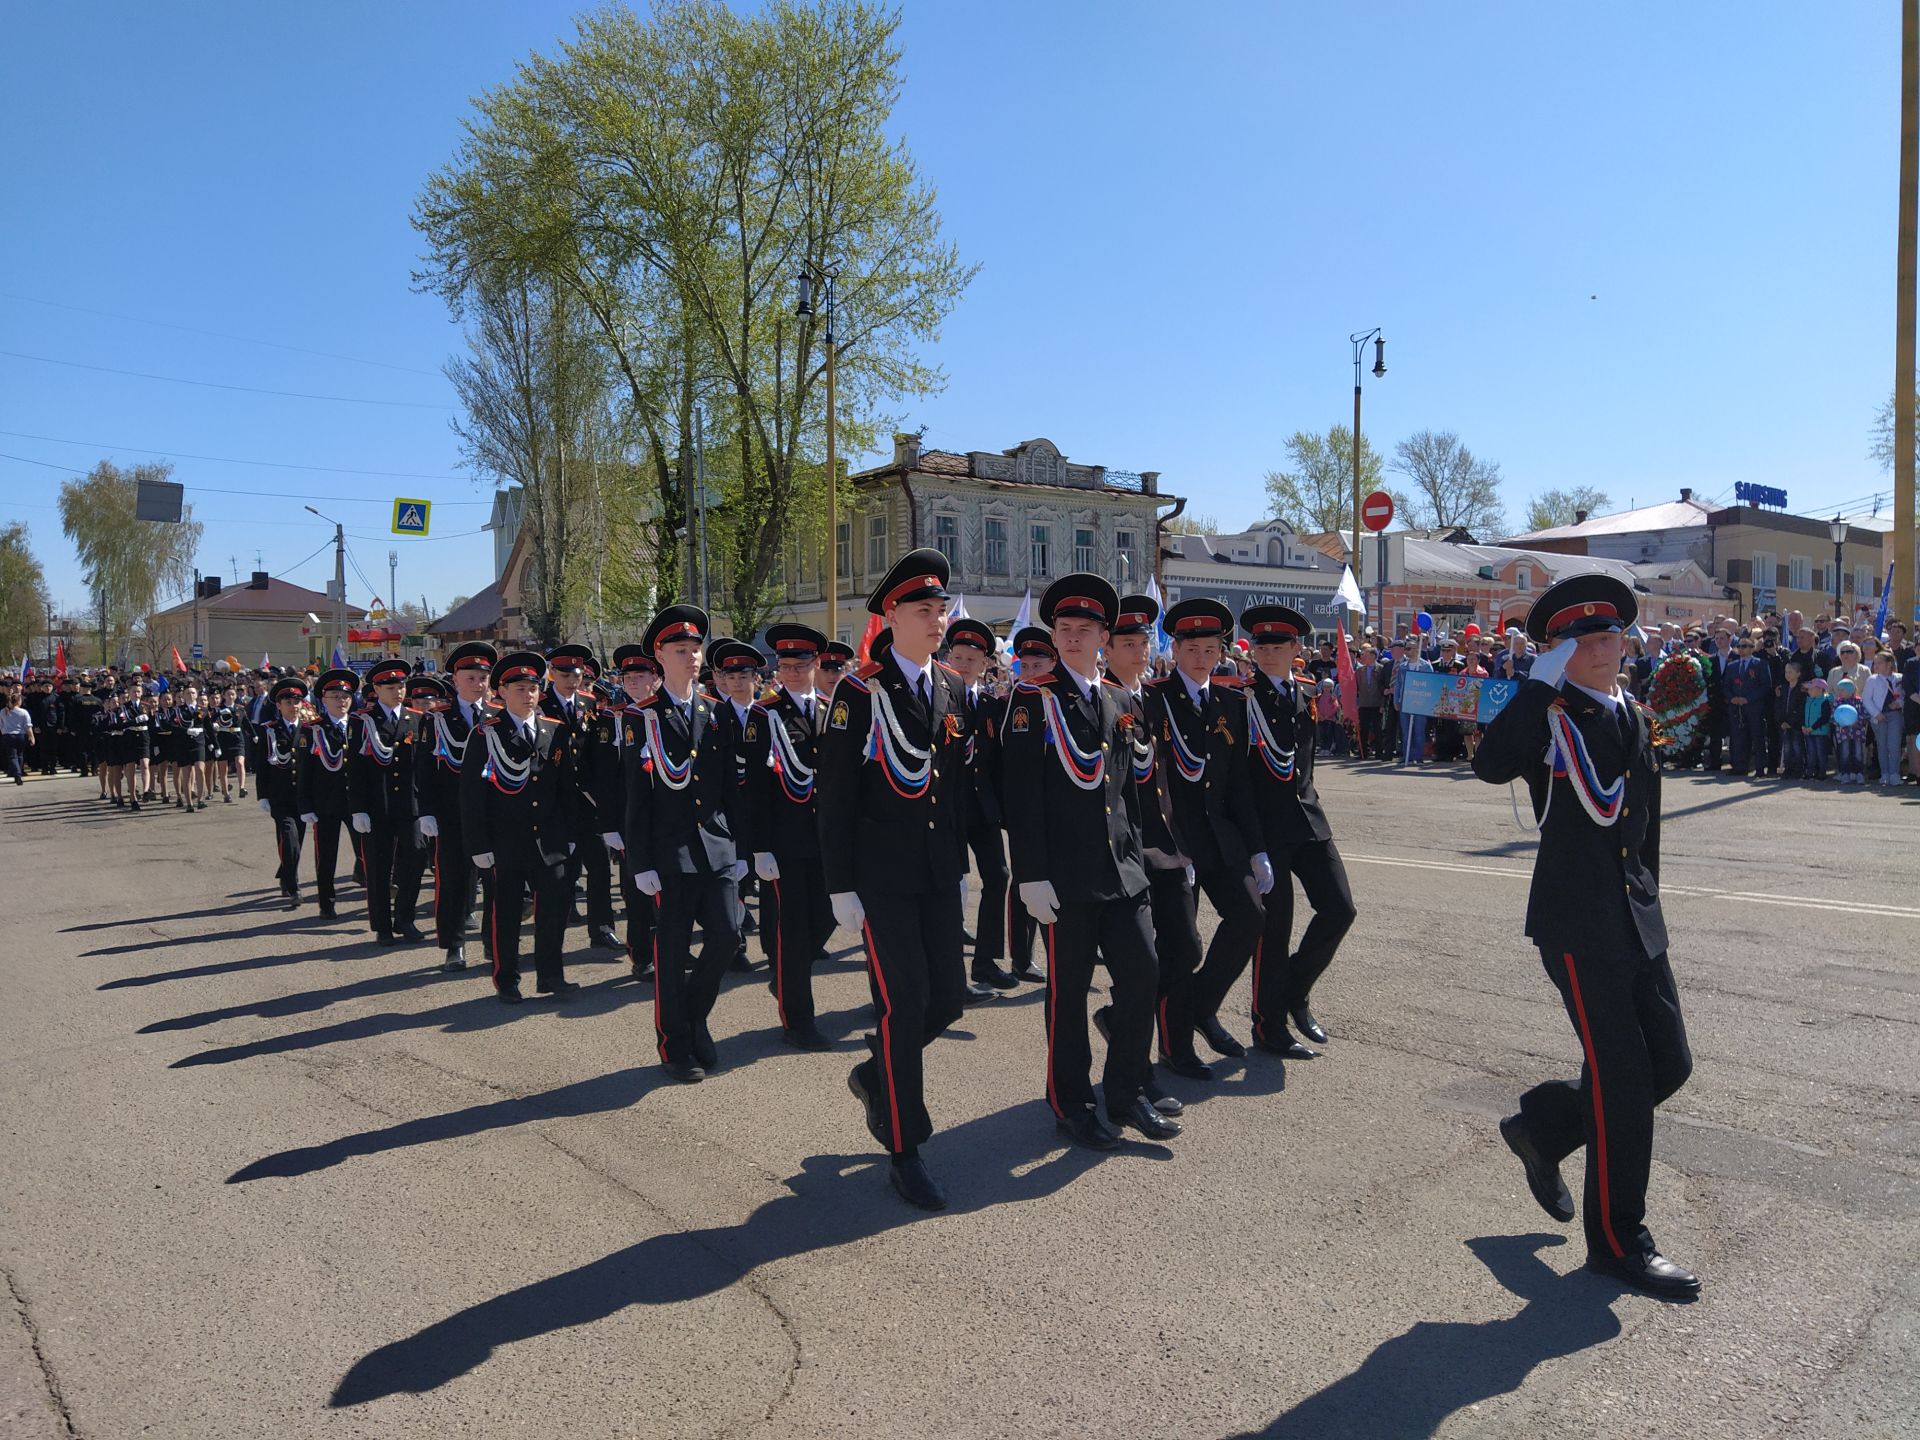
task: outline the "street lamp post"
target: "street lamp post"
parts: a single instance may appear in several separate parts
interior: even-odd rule
[[[837,348],[833,330],[836,272],[808,262],[799,275],[799,297],[796,309],[796,316],[807,318],[814,315],[813,286],[817,283],[824,288],[824,335],[826,350],[826,471],[828,556],[825,567],[826,599],[824,630],[829,639],[837,639],[838,550],[836,428],[836,378]]]
[[[1350,554],[1357,584],[1360,565],[1361,526],[1361,427],[1362,363],[1365,344],[1371,339],[1375,348],[1375,363],[1371,372],[1377,377],[1385,376],[1384,343],[1379,326],[1369,331],[1350,335],[1350,342],[1353,348],[1354,384],[1354,409],[1352,433],[1352,546]],[[1352,612],[1349,617],[1353,634],[1358,636],[1360,628],[1360,615]]]
[[[345,567],[344,544],[344,528],[342,524],[325,516],[311,505],[305,505],[304,509],[322,519],[335,525],[336,564],[333,596],[337,651],[343,658],[346,654],[346,617],[344,571]]]
[[[1843,547],[1848,527],[1846,522],[1836,515],[1830,523],[1829,530],[1834,547],[1833,596],[1833,616],[1836,621],[1841,621]]]

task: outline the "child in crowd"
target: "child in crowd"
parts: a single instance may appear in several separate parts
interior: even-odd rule
[[[1805,684],[1806,668],[1800,661],[1788,660],[1784,667],[1784,698],[1782,729],[1782,777],[1792,779],[1802,778],[1806,772],[1808,747],[1801,729],[1806,695]]]
[[[1835,720],[1833,730],[1836,778],[1841,784],[1865,784],[1865,775],[1868,726],[1864,709],[1857,694],[1855,680],[1842,675],[1833,685]],[[1840,712],[1844,707],[1852,716],[1850,723],[1840,724]]]
[[[1804,778],[1825,778],[1833,730],[1833,705],[1827,694],[1826,681],[1814,674],[1803,683],[1804,697],[1801,708],[1802,772]]]
[[[1894,654],[1889,650],[1883,650],[1875,656],[1872,673],[1865,686],[1862,706],[1872,731],[1878,765],[1880,786],[1900,785],[1904,694],[1901,678],[1895,673]]]
[[[1317,717],[1317,749],[1323,755],[1345,755],[1347,747],[1341,720],[1337,687],[1333,678],[1324,678],[1318,683],[1315,710]]]

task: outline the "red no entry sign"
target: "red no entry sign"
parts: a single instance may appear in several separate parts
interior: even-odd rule
[[[1393,519],[1394,507],[1391,496],[1386,491],[1374,491],[1363,499],[1360,512],[1363,525],[1371,532],[1383,532]]]

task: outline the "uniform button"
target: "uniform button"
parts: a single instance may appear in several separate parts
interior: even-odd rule
[[[1106,806],[1106,812],[1109,816],[1114,812],[1111,806]]]
[[[938,801],[938,796],[937,794],[930,797],[930,803],[937,805]]]
[[[928,824],[928,828],[932,829],[936,828],[935,821],[929,820]]]
[[[1620,852],[1622,859],[1627,858],[1628,854],[1627,848],[1623,847]]]
[[[534,799],[531,803],[533,808],[537,808],[539,803],[538,799]]]
[[[1110,747],[1108,742],[1103,742],[1100,749],[1104,752],[1108,751]]]

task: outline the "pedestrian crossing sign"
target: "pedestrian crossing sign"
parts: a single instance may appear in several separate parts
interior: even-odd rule
[[[393,534],[423,537],[428,536],[430,502],[422,499],[395,498],[391,530]]]

